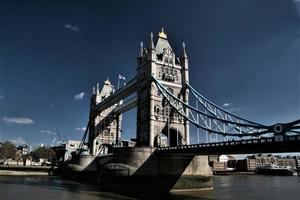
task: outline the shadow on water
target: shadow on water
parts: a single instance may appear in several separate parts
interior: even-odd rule
[[[90,184],[84,183],[84,184],[72,181],[62,179],[54,177],[0,177],[0,186],[4,185],[11,188],[19,188],[26,185],[26,191],[29,197],[31,192],[43,191],[40,197],[45,200],[50,199],[47,193],[55,193],[59,192],[66,193],[71,193],[76,195],[80,194],[93,195],[81,199],[89,200],[90,199],[115,199],[113,200],[122,199],[147,199],[151,200],[155,199],[174,200],[190,200],[194,199],[203,200],[212,200],[215,198],[211,198],[211,192],[207,191],[204,191],[192,193],[151,193],[151,188],[149,188],[149,192],[140,192],[142,191],[131,192],[116,190],[105,191],[101,190],[99,184]]]
[[[10,186],[10,188],[19,188],[23,186],[27,186],[26,191],[29,195],[33,192],[40,191],[45,191],[45,193],[41,194],[40,199],[44,199],[44,200],[48,199],[47,193],[60,192],[64,193],[81,194],[91,195],[98,198],[86,198],[89,199],[131,199],[130,197],[122,196],[109,192],[104,192],[100,191],[99,186],[95,184],[84,184],[77,182],[66,180],[60,178],[52,177],[37,177],[33,176],[29,177],[23,177],[5,176],[0,178],[0,185]],[[42,188],[44,190],[38,190]],[[0,192],[2,193],[6,191]]]
[[[129,192],[131,193],[125,192],[118,192],[114,191],[117,193],[124,196],[130,197],[135,199],[152,200],[158,199],[169,200],[217,200],[217,199],[212,197],[211,192],[207,191],[193,192],[187,193],[189,192],[179,193],[137,193]]]

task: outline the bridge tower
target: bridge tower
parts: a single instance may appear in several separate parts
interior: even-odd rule
[[[90,119],[92,119],[90,123],[89,136],[88,140],[91,155],[97,155],[99,152],[101,144],[117,144],[121,137],[120,135],[122,116],[120,115],[116,116],[112,111],[116,108],[118,104],[122,104],[122,101],[108,108],[100,113],[94,111],[95,106],[100,103],[112,94],[113,94],[115,90],[114,87],[108,79],[104,81],[105,82],[100,92],[99,88],[99,84],[97,82],[97,86],[93,88],[93,93],[91,98],[90,109]]]
[[[177,58],[167,38],[166,32],[162,29],[155,41],[151,32],[149,44],[147,48],[144,47],[142,42],[137,60],[138,64],[137,71],[137,78],[140,85],[137,91],[137,144],[144,146],[176,146],[185,144],[189,144],[189,122],[178,114],[164,99],[153,82],[152,76],[159,80],[162,85],[169,89],[167,90],[187,104],[189,100],[188,96],[189,92],[185,84],[189,81],[189,68],[188,59],[185,48],[185,44],[183,42],[181,55]]]

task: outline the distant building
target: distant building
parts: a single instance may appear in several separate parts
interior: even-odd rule
[[[121,143],[122,143],[122,147],[134,147],[136,143],[135,141],[129,140],[122,140]]]
[[[67,160],[71,159],[71,155],[73,151],[74,152],[79,148],[81,141],[71,140],[69,140],[65,145],[65,155],[64,159]]]
[[[231,171],[235,169],[235,164],[236,162],[235,157],[234,157],[230,155],[211,155],[213,156],[209,156],[209,164],[214,172],[223,171]]]
[[[24,155],[28,155],[31,151],[32,147],[30,145],[26,144],[22,144],[18,146],[17,149],[18,150],[20,150],[21,154]]]
[[[255,171],[257,167],[262,166],[274,164],[279,166],[284,167],[291,166],[293,170],[297,168],[297,163],[295,158],[291,158],[289,157],[283,158],[269,154],[270,155],[255,155],[249,156],[243,160],[238,160],[237,163],[236,167],[237,171]]]

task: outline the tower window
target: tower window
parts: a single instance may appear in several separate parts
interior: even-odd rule
[[[154,109],[155,116],[158,117],[160,113],[160,107],[159,106],[155,106]]]

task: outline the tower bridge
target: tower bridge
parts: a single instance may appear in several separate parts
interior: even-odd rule
[[[207,134],[215,134],[220,135],[226,140],[230,137],[236,139],[244,139],[265,137],[269,138],[290,135],[298,135],[300,132],[300,119],[290,123],[278,123],[270,126],[251,121],[236,115],[218,106],[206,98],[193,88],[189,82],[189,63],[185,45],[183,42],[181,54],[177,58],[168,40],[166,32],[162,29],[159,33],[155,45],[153,33],[150,35],[148,47],[146,48],[141,44],[137,60],[137,75],[125,85],[116,91],[113,89],[107,92],[105,86],[113,87],[109,81],[105,82],[102,92],[107,93],[105,96],[99,92],[99,85],[93,92],[91,103],[90,117],[86,133],[85,135],[89,134],[89,146],[92,150],[96,148],[93,141],[104,134],[105,130],[111,132],[113,125],[116,130],[109,143],[117,143],[121,140],[120,127],[121,123],[120,119],[121,114],[133,108],[137,107],[137,129],[136,138],[137,146],[148,146],[153,147],[190,145],[190,139],[189,126],[192,125],[203,130]],[[113,120],[107,124],[101,122],[104,118],[99,120],[99,116],[103,116],[105,112],[109,114]],[[131,99],[122,101],[131,95],[134,95]],[[95,149],[91,151],[96,153]],[[196,106],[191,103],[195,102]]]
[[[199,178],[212,176],[208,164],[207,155],[228,153],[233,154],[273,152],[300,152],[300,119],[287,123],[277,123],[273,125],[266,125],[246,119],[230,112],[213,103],[202,95],[189,83],[189,61],[184,42],[182,46],[181,54],[177,57],[168,40],[166,32],[162,29],[157,38],[156,40],[151,32],[147,48],[141,43],[137,61],[136,75],[127,84],[116,91],[110,81],[106,80],[101,92],[98,85],[93,90],[91,100],[89,121],[81,145],[87,144],[92,158],[103,159],[95,168],[104,180],[108,173],[110,181],[114,177],[131,177],[131,181],[137,179],[141,181],[148,176],[154,177],[155,183],[168,190],[172,189],[195,189],[203,186]],[[122,147],[121,131],[122,113],[137,107],[136,130],[136,142],[135,147]],[[190,144],[190,126],[194,126],[205,134],[219,134],[224,141],[195,144]],[[111,149],[105,149],[108,144],[115,147]],[[110,157],[104,162],[105,153]]]

